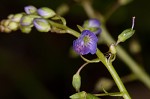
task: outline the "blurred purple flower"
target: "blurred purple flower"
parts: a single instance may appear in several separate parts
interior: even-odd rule
[[[101,25],[99,21],[100,20],[94,19],[89,19],[91,20],[86,20],[83,25],[83,28],[87,29],[91,31],[96,34],[102,33],[101,32],[101,30],[100,25]]]
[[[96,35],[92,32],[88,30],[83,30],[80,37],[77,39],[73,41],[73,48],[75,51],[77,53],[81,55],[84,55],[89,53],[94,54],[96,53],[98,39]]]

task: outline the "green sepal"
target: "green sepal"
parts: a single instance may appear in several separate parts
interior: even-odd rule
[[[100,98],[95,96],[95,95],[88,93],[87,93],[84,91],[80,92],[74,94],[69,97],[71,99],[100,99]]]
[[[85,91],[81,91],[83,92],[79,92],[74,94],[69,97],[71,99],[86,99],[86,95],[87,95]]]
[[[81,33],[83,30],[85,30],[82,26],[78,25],[77,26]]]
[[[54,20],[57,21],[57,20],[61,20],[62,24],[66,26],[66,22],[65,18],[62,17],[58,15],[56,15],[50,19]]]

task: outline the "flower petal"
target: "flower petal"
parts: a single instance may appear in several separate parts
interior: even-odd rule
[[[81,36],[77,39],[73,41],[73,48],[75,51],[76,52],[81,55],[84,55],[89,53],[94,54],[96,53],[97,44],[98,40],[97,36],[92,32],[88,30],[84,30],[83,32],[82,30]],[[86,38],[88,38],[88,40],[83,40]]]

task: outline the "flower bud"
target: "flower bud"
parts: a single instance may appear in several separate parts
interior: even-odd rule
[[[10,22],[8,26],[8,28],[14,31],[18,29],[18,23],[16,22]]]
[[[74,99],[86,99],[86,97],[87,93],[85,91],[81,91],[83,92],[76,93],[70,96],[69,98]]]
[[[120,5],[126,5],[132,1],[134,0],[120,0],[118,1]]]
[[[9,16],[8,14],[8,19],[12,19],[14,15],[15,14],[10,14]]]
[[[26,15],[22,17],[20,23],[22,26],[28,26],[32,24],[34,18],[32,17],[29,16],[31,15]]]
[[[113,87],[114,83],[113,80],[106,78],[102,78],[98,80],[95,86],[95,91],[98,91],[109,90]]]
[[[89,19],[91,20],[86,20],[83,25],[83,28],[87,29],[96,34],[102,33],[101,32],[100,24],[99,20],[95,19]]]
[[[37,10],[38,14],[44,18],[50,18],[56,15],[56,14],[52,9],[45,7],[43,7]]]
[[[117,42],[123,42],[127,40],[129,38],[134,34],[135,30],[134,30],[130,28],[131,29],[128,29],[124,30],[120,35],[119,33],[118,40]]]
[[[77,73],[73,75],[72,83],[73,87],[77,90],[75,91],[79,91],[81,86],[81,78],[79,74],[80,73]]]
[[[51,28],[49,23],[47,22],[48,21],[42,18],[35,18],[33,22],[34,25],[37,30],[41,32],[46,32],[50,31]]]
[[[14,15],[13,15],[11,19],[11,21],[17,22],[21,22],[20,21],[23,15],[23,13],[19,13]],[[10,15],[10,17],[11,17],[11,16]]]
[[[109,49],[112,54],[116,54],[117,53],[116,46],[113,44],[111,44]]]
[[[21,26],[20,29],[22,32],[27,34],[30,33],[31,29],[32,30],[30,26]]]
[[[35,14],[37,10],[37,8],[31,5],[24,7],[24,9],[27,15],[28,14]]]
[[[5,20],[4,20],[0,23],[4,26],[7,27],[11,21],[12,20],[7,19]]]
[[[4,32],[5,27],[1,25],[0,26],[0,32]]]
[[[6,27],[5,27],[3,32],[8,33],[10,33],[12,30]]]

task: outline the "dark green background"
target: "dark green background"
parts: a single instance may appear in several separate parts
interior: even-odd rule
[[[75,37],[67,34],[61,35],[53,33],[41,33],[33,29],[30,34],[24,34],[19,31],[13,32],[9,34],[0,33],[0,99],[68,99],[69,95],[76,93],[71,84],[72,76],[83,63],[83,61],[79,58],[71,58],[69,55],[69,50]],[[123,30],[127,28],[131,27],[131,17],[136,16],[135,28],[136,32],[133,38],[122,44],[125,49],[131,54],[133,58],[143,65],[147,72],[150,73],[150,64],[149,60],[150,52],[149,54],[150,48],[149,46],[150,42],[150,11],[149,13],[150,5],[150,1],[146,0],[134,0],[133,2],[125,6],[119,8],[110,18],[107,23],[107,26],[111,34],[116,39],[118,34]],[[77,24],[82,25],[83,21],[88,19],[85,12],[80,5],[76,4],[70,0],[11,0],[1,0],[0,5],[0,20],[7,18],[7,15],[14,13],[24,12],[24,6],[33,5],[37,7],[37,8],[45,6],[49,7],[55,10],[60,4],[65,3],[69,3],[71,7],[70,11],[64,16],[66,18],[68,26],[73,28],[73,29],[77,30],[76,26]],[[82,86],[81,90],[85,90],[88,92],[93,92],[93,88],[95,83],[99,78],[104,76],[111,77],[105,67],[101,64],[91,64],[83,70],[81,74],[82,78]],[[134,99],[145,99],[150,97],[150,90],[138,81],[136,81],[129,83],[125,84],[127,87],[127,89],[133,98]],[[109,6],[115,2],[115,0],[92,0],[94,1],[93,5],[96,10],[105,13],[108,11]],[[137,55],[132,55],[129,51],[129,44],[132,39],[138,39],[142,49],[142,51]],[[118,58],[114,63],[117,70],[120,76],[123,76],[131,72]],[[103,45],[98,46],[105,52],[108,48]],[[114,87],[110,92],[115,91],[119,91]],[[110,97],[103,97],[103,99],[110,99]]]

